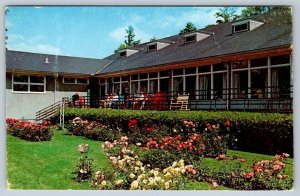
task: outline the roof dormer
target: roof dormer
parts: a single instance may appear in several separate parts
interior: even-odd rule
[[[170,43],[159,41],[154,41],[156,42],[151,42],[147,44],[147,50],[148,52],[153,51],[159,50],[166,47],[170,45]]]
[[[249,31],[253,30],[260,26],[264,24],[263,22],[251,19],[247,19],[245,20],[239,21],[232,23],[232,32],[233,34],[242,32]]]
[[[183,35],[185,42],[186,43],[197,42],[202,40],[208,37],[209,36],[211,35],[209,33],[199,32],[192,32],[194,33],[190,33]]]
[[[123,49],[118,51],[120,55],[120,57],[126,57],[131,56],[131,55],[136,53],[140,51],[139,50],[133,49]]]

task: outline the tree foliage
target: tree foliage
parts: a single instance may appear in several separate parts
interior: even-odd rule
[[[220,24],[221,23],[230,22],[239,18],[239,16],[235,14],[237,12],[231,7],[223,7],[225,8],[220,8],[219,11],[215,13],[215,15],[218,20],[216,22]]]
[[[125,30],[127,34],[125,37],[126,38],[125,42],[126,46],[130,47],[140,44],[140,41],[142,40],[139,40],[135,41],[134,38],[135,37],[134,28],[131,26],[129,26],[128,29]]]
[[[187,23],[184,29],[181,30],[179,34],[181,34],[196,31],[194,30],[198,30],[197,29],[193,23],[191,22],[187,22]]]
[[[155,41],[158,39],[156,37],[152,37],[150,40],[150,42]]]
[[[140,40],[135,41],[134,38],[135,37],[134,28],[131,26],[129,26],[128,29],[125,29],[127,35],[124,37],[126,38],[124,42],[125,43],[121,43],[118,48],[114,51],[116,53],[120,50],[124,49],[128,47],[132,47],[136,45],[140,44]]]

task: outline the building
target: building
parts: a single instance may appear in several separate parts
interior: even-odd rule
[[[203,29],[188,33],[164,38],[125,49],[103,59],[90,59],[27,53],[14,51],[7,51],[7,116],[27,118],[28,111],[34,112],[78,91],[89,97],[91,106],[99,107],[99,99],[103,99],[109,94],[133,94],[144,92],[151,94],[158,92],[165,92],[169,98],[184,94],[189,94],[189,109],[215,109],[292,111],[292,95],[293,78],[292,55],[292,29],[291,16],[269,13],[248,19],[209,26]],[[39,99],[42,103],[36,103]]]

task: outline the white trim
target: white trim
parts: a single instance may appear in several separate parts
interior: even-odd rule
[[[30,94],[41,94],[46,93],[46,76],[36,76],[39,77],[43,77],[44,82],[42,83],[33,83],[30,81],[30,77],[35,75],[29,75],[21,74],[19,75],[27,76],[27,82],[14,82],[14,76],[16,75],[12,74],[12,93]],[[28,90],[26,91],[15,91],[14,88],[14,84],[21,85],[27,85]],[[41,92],[30,91],[30,86],[43,86],[43,91]]]

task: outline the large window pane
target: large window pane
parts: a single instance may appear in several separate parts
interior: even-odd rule
[[[148,74],[147,73],[145,74],[140,74],[140,79],[147,79],[148,78]]]
[[[120,83],[115,83],[114,86],[114,93],[119,94],[120,92]]]
[[[266,90],[267,84],[267,69],[259,69],[257,70],[251,70],[251,85],[252,97],[255,98],[265,98],[266,96],[267,88]]]
[[[227,66],[223,63],[221,63],[213,65],[213,71],[222,71],[227,70]]]
[[[174,93],[183,94],[183,77],[175,77],[173,80],[173,89]]]
[[[140,81],[140,92],[148,92],[148,81]]]
[[[165,77],[169,76],[169,71],[161,71],[160,73],[160,77]]]
[[[195,74],[196,72],[196,67],[191,67],[193,68],[187,68],[185,69],[185,73],[186,75],[191,74]]]
[[[207,66],[202,66],[198,67],[198,73],[201,73],[210,72],[210,65],[205,65]]]
[[[30,92],[44,92],[44,85],[30,85]]]
[[[290,67],[280,67],[276,68],[272,68],[271,71],[271,82],[272,90],[271,90],[273,99],[274,98],[289,98],[290,96]]]
[[[79,78],[77,80],[78,85],[79,84],[87,84],[88,82],[88,80],[87,79]]]
[[[44,83],[44,76],[30,76],[30,83]]]
[[[166,79],[160,79],[160,92],[168,92],[169,90],[169,78],[164,78]]]
[[[64,83],[75,84],[76,80],[75,82],[75,78],[64,78]]]
[[[173,69],[173,74],[174,76],[179,75],[183,75],[183,69],[175,69],[174,71]]]
[[[245,71],[239,71],[233,72],[233,91],[233,98],[247,98],[248,86],[248,72],[247,70]]]
[[[281,56],[277,56],[271,57],[271,65],[286,64],[290,63],[290,56],[288,55],[285,55]]]
[[[214,98],[217,99],[223,99],[227,97],[227,74],[225,73],[218,73],[213,75],[214,88],[213,86],[214,94]]]
[[[18,75],[14,76],[14,82],[28,82],[28,76],[26,75]]]
[[[28,85],[26,84],[14,84],[13,87],[13,91],[23,91],[27,92],[28,90]]]
[[[199,99],[210,99],[211,95],[211,76],[209,75],[200,75],[199,78],[199,89],[198,93]]]
[[[131,82],[131,94],[135,94],[138,93],[138,82]]]
[[[152,72],[154,73],[149,73],[149,78],[157,78],[158,74],[158,72]]]
[[[258,59],[253,59],[249,62],[252,62],[250,63],[251,67],[256,67],[267,66],[267,60],[268,62],[267,58],[260,58]]]
[[[189,95],[190,99],[195,99],[196,82],[196,76],[187,76],[186,79],[186,93],[190,95],[190,97]]]
[[[235,62],[232,62],[232,69],[235,69],[248,68],[248,61],[239,61]]]
[[[157,80],[150,80],[149,83],[150,81],[149,86],[149,93],[156,93],[158,90],[158,84],[157,86],[158,82]]]

